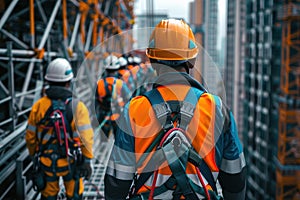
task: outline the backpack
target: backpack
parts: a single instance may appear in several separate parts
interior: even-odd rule
[[[137,166],[141,166],[150,152],[156,147],[156,151],[155,152],[146,165],[143,172],[137,177],[137,173],[135,177],[128,196],[131,199],[153,199],[153,197],[162,193],[177,185],[175,190],[173,193],[173,199],[179,199],[183,195],[187,199],[199,199],[196,193],[203,195],[208,199],[223,199],[217,195],[216,183],[213,177],[212,173],[207,165],[197,152],[195,151],[186,135],[186,130],[193,116],[198,100],[204,92],[196,88],[190,88],[184,100],[185,101],[165,101],[157,89],[154,89],[145,93],[144,96],[148,99],[152,106],[156,116],[162,126],[162,128],[158,135],[158,136],[145,152],[137,164]],[[159,187],[155,188],[158,172],[158,167],[165,161],[167,161],[172,173],[171,177],[164,184]],[[203,187],[201,187],[190,180],[186,173],[186,167],[188,161],[189,162],[196,166],[197,175]],[[138,191],[151,176],[152,174],[153,176],[151,191],[136,195]],[[204,182],[200,173],[200,171],[207,181],[214,191],[206,189]],[[177,127],[173,126],[175,121],[177,121]],[[153,173],[153,166],[156,169]]]
[[[72,98],[69,98],[65,101],[53,99],[51,101],[51,105],[46,112],[44,117],[38,122],[38,126],[43,128],[40,139],[39,145],[39,149],[38,154],[45,156],[45,150],[51,150],[61,158],[67,158],[72,157],[75,161],[78,164],[82,162],[82,156],[79,141],[75,141],[73,137],[73,132],[71,127],[71,123],[73,119],[72,106]],[[51,136],[45,144],[41,144],[46,135],[50,131],[52,132]],[[78,100],[74,100],[73,104],[76,105],[78,104]],[[57,142],[53,141],[57,140]]]

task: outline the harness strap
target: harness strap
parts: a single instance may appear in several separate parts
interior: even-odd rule
[[[194,149],[191,148],[189,152],[190,152],[189,157],[189,161],[199,168],[201,172],[207,181],[210,186],[212,187],[213,191],[217,192],[216,183],[213,176],[211,171],[208,166]]]
[[[178,103],[177,104],[173,104],[172,109],[176,111],[180,110],[181,116],[181,126],[185,131],[190,121],[193,116],[194,110],[200,97],[205,91],[202,91],[196,88],[190,88],[182,104]],[[157,117],[161,124],[164,124],[167,120],[167,116],[169,116],[172,111],[168,104],[166,103],[157,89],[147,91],[144,95],[149,101],[151,104]],[[139,179],[135,180],[134,187],[134,193],[135,195],[138,191],[150,177],[154,173],[146,169],[153,169],[153,164],[157,164],[158,167],[163,161],[164,157],[160,151],[156,151],[153,156],[147,164],[144,170],[149,172],[140,173]],[[161,129],[158,135],[155,139],[153,143],[149,146],[139,161],[137,166],[140,166],[144,161],[147,155],[147,153],[151,152],[163,137],[165,133],[165,129]],[[156,192],[160,188],[155,188],[154,195]],[[181,109],[178,109],[178,105],[179,105]]]
[[[106,95],[111,95],[111,92],[108,87],[109,85],[107,82],[106,78],[108,77],[105,78],[103,79],[104,83],[104,84]]]
[[[190,182],[189,184],[189,179],[186,173],[186,166],[183,166],[183,164],[178,157],[175,151],[174,150],[172,143],[168,143],[166,146],[162,147],[163,151],[168,162],[170,168],[176,180],[178,188],[178,190],[176,186],[176,189],[182,193],[185,197],[187,199],[198,199],[197,195],[195,193],[191,187]],[[180,187],[180,191],[179,189]]]

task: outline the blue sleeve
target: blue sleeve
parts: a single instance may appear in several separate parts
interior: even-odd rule
[[[242,147],[238,134],[238,132],[234,117],[233,116],[232,112],[229,112],[229,130],[225,133],[224,144],[224,152],[223,157],[226,159],[230,160],[237,159],[242,152],[243,151]]]
[[[125,199],[129,191],[136,169],[136,163],[134,151],[134,138],[131,129],[130,124],[130,120],[128,114],[128,110],[129,102],[125,107],[124,111],[119,120],[117,121],[118,127],[117,133],[115,135],[115,140],[113,148],[108,164],[106,171],[105,178],[105,197],[108,199]]]
[[[223,141],[223,152],[220,169],[219,177],[219,181],[222,188],[223,195],[225,199],[230,199],[234,200],[245,199],[246,183],[246,164],[241,143],[238,135],[238,131],[236,125],[233,115],[227,108],[225,113],[226,119],[224,124]]]

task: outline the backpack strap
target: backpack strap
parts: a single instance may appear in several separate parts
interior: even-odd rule
[[[107,78],[109,77],[107,77],[103,79],[104,83],[105,90],[106,94],[106,96],[109,95],[111,96],[111,92],[108,87],[109,85],[106,79]]]

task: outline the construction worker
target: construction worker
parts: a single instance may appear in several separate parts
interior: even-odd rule
[[[140,58],[131,54],[129,54],[127,58],[128,62],[128,66],[127,67],[130,72],[132,76],[134,81],[135,87],[136,88],[133,94],[133,96],[135,96],[142,95],[146,90],[146,84],[148,83],[147,80],[151,80],[150,79],[153,74],[147,74],[148,72],[152,72],[146,68],[147,66],[142,63]]]
[[[122,111],[124,106],[128,101],[131,93],[127,86],[125,82],[118,78],[118,71],[120,67],[120,63],[118,58],[113,55],[108,55],[104,61],[105,70],[106,75],[98,80],[97,84],[96,95],[96,103],[95,101],[97,117],[100,124],[100,126],[107,138],[112,130],[115,135],[116,127],[116,121],[119,117]]]
[[[88,110],[84,104],[73,96],[70,86],[73,75],[72,69],[70,64],[65,58],[57,58],[49,63],[46,73],[45,78],[50,87],[45,90],[45,95],[33,105],[29,116],[25,139],[29,153],[33,160],[35,165],[40,165],[39,171],[42,171],[42,175],[36,178],[42,178],[36,181],[42,183],[41,192],[41,199],[45,199],[49,200],[56,199],[60,190],[59,183],[59,177],[63,178],[67,199],[82,199],[84,189],[83,180],[83,176],[88,180],[91,176],[92,172],[93,144],[93,130],[90,122]],[[54,106],[60,104],[60,109],[56,110],[56,115],[49,114],[55,109]],[[66,111],[64,120],[62,115],[58,114]],[[55,122],[50,121],[56,117]],[[59,124],[63,121],[63,125]],[[72,110],[73,105],[74,113]],[[53,125],[56,123],[58,126]]]
[[[135,83],[133,79],[133,75],[130,73],[132,72],[127,69],[128,62],[127,60],[124,56],[120,56],[122,57],[119,57],[120,69],[119,67],[118,73],[118,77],[124,81],[127,85],[130,91],[133,92],[135,89]]]
[[[126,106],[118,124],[118,129],[114,145],[106,171],[105,180],[105,199],[220,199],[239,200],[244,200],[246,183],[245,174],[245,161],[234,118],[232,114],[223,103],[219,97],[211,94],[197,81],[188,74],[194,66],[198,50],[193,33],[188,25],[183,20],[167,19],[160,22],[152,33],[146,53],[150,60],[152,66],[156,71],[158,76],[152,89],[143,96],[138,96],[132,99]],[[221,185],[222,195],[217,188],[216,181]],[[174,135],[170,134],[170,129]]]

